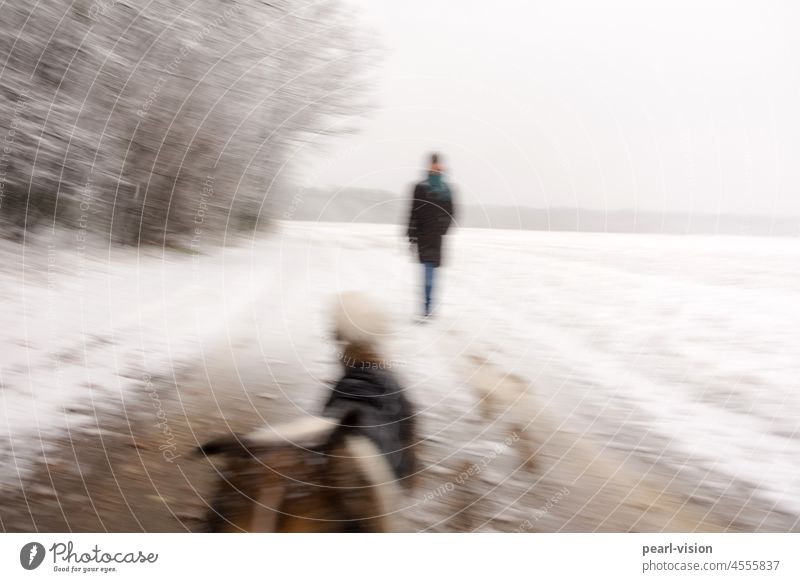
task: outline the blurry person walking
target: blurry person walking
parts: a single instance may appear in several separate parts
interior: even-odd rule
[[[442,264],[442,242],[454,219],[454,208],[453,193],[445,178],[438,153],[431,154],[427,178],[414,187],[412,204],[409,217],[407,235],[412,247],[416,247],[418,258],[424,269],[424,303],[423,316],[428,319],[432,311],[432,301],[436,269]]]

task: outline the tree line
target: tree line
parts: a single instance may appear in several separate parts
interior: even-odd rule
[[[254,228],[285,185],[288,165],[298,149],[342,130],[337,120],[362,113],[367,106],[367,65],[374,56],[373,45],[342,1],[256,0],[76,0],[66,3],[5,0],[0,25],[0,227],[7,235],[35,228],[65,226],[88,230],[126,244],[169,244],[182,237],[216,239],[231,229]]]

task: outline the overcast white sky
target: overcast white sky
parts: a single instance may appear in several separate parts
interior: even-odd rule
[[[774,214],[800,214],[800,7],[795,2],[709,2],[470,0],[350,0],[363,14],[364,22],[381,36],[388,52],[377,74],[376,109],[358,136],[339,141],[303,176],[309,184],[380,188],[406,195],[409,183],[416,179],[425,153],[433,149],[442,151],[464,202],[559,207]]]

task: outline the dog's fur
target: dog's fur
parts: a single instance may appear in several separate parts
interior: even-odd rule
[[[413,412],[410,404],[386,367],[384,344],[388,326],[382,311],[363,296],[351,293],[339,296],[334,317],[335,334],[342,346],[340,357],[345,372],[341,381],[333,388],[322,416],[305,418],[278,426],[262,428],[244,436],[227,436],[204,444],[199,451],[208,456],[222,456],[226,461],[211,502],[207,522],[209,531],[222,532],[246,531],[255,532],[403,531],[403,525],[398,515],[403,497],[402,487],[409,487],[414,474],[414,435]],[[358,387],[355,393],[346,389],[351,381]]]

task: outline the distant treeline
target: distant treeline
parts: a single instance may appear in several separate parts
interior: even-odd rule
[[[286,163],[297,148],[333,132],[333,118],[361,113],[365,106],[362,75],[372,46],[357,28],[352,16],[340,1],[244,0],[73,0],[64,3],[5,0],[0,11],[0,222],[1,234],[18,236],[26,229],[56,224],[89,230],[126,243],[165,243],[173,236],[217,237],[229,228],[252,227],[284,181]]]
[[[461,206],[456,219],[460,227],[535,230],[628,233],[701,234],[772,236],[800,236],[800,217],[780,216],[747,216],[731,214],[714,215],[683,212],[662,213],[627,210],[602,211],[571,208],[552,208],[548,209],[491,205],[487,206]],[[408,191],[395,194],[378,190],[359,189],[333,190],[310,189],[297,191],[292,212],[284,211],[284,217],[299,220],[335,222],[356,222],[402,224],[406,219],[409,208]]]

